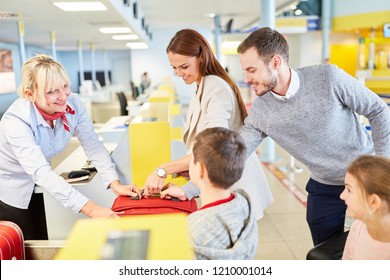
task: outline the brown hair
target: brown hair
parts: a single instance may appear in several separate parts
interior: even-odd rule
[[[202,58],[202,62],[199,67],[200,75],[202,76],[211,75],[215,75],[226,81],[230,86],[236,95],[240,110],[242,122],[246,118],[247,114],[246,108],[241,96],[240,92],[237,86],[215,57],[209,44],[205,38],[198,32],[192,29],[182,29],[176,33],[169,43],[166,49],[167,53],[171,52],[177,54],[192,57]]]
[[[274,55],[278,54],[282,56],[284,60],[288,63],[289,57],[289,47],[287,42],[283,35],[277,31],[268,27],[264,27],[257,30],[252,33],[238,46],[237,51],[238,53],[242,53],[246,51],[250,48],[255,47],[259,56],[259,57],[263,58],[265,64],[269,63]]]
[[[353,176],[357,181],[362,190],[363,196],[374,194],[378,195],[382,199],[390,206],[390,159],[381,156],[373,155],[362,155],[353,161],[348,167],[346,172]]]
[[[209,179],[212,183],[221,188],[227,189],[241,178],[245,164],[246,158],[246,149],[245,142],[239,134],[226,128],[220,127],[216,127],[212,128],[208,128],[197,134],[193,149],[194,163],[199,162],[204,165],[208,173]]]

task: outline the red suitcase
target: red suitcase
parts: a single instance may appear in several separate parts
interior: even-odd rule
[[[25,258],[24,236],[19,226],[13,222],[7,221],[0,221],[0,260],[24,260]]]
[[[190,200],[181,201],[177,199],[162,199],[158,196],[152,196],[148,198],[136,199],[132,199],[127,196],[118,196],[115,200],[112,206],[112,210],[118,212],[126,212],[122,215],[142,215],[153,214],[174,213],[183,212],[181,213],[189,214],[197,210],[197,204],[194,198]]]

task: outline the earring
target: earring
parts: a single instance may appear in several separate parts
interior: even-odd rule
[[[371,209],[373,214],[375,214],[376,210],[377,209]]]

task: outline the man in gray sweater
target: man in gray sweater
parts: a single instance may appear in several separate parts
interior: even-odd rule
[[[344,177],[347,165],[360,154],[376,154],[390,157],[390,112],[385,102],[356,79],[334,65],[319,65],[293,69],[288,66],[289,47],[284,37],[275,30],[267,27],[255,31],[242,42],[238,48],[242,68],[245,72],[245,80],[258,97],[254,101],[252,108],[241,132],[248,148],[247,153],[251,154],[264,138],[269,136],[292,156],[308,167],[311,173],[310,179],[306,187],[308,193],[307,212],[307,219],[311,232],[314,246],[344,231],[344,223],[346,206],[339,196],[344,188]],[[358,119],[357,114],[365,116],[371,125],[372,133],[370,134]]]

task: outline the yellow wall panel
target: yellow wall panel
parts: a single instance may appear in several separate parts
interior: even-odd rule
[[[333,31],[343,31],[351,29],[359,29],[370,28],[374,26],[381,26],[385,23],[390,21],[390,10],[386,10],[386,11],[367,13],[350,15],[346,16],[337,17],[333,18],[332,27]]]
[[[330,46],[330,63],[335,64],[344,70],[351,75],[354,76],[356,75],[357,65],[358,49],[358,45],[356,44],[335,44]]]
[[[171,137],[170,133],[171,129],[169,119],[169,103],[157,103],[145,103],[140,111],[139,116],[135,117],[129,126],[130,142],[130,155],[132,179],[133,183],[142,188],[147,178],[161,163],[168,162],[171,160],[171,152],[170,147]]]

